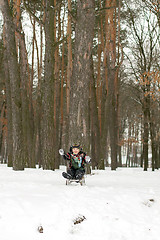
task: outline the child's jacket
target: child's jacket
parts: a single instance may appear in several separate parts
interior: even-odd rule
[[[69,160],[70,161],[69,163],[69,167],[72,168],[77,169],[75,170],[80,169],[84,169],[86,161],[85,159],[86,153],[85,153],[81,151],[76,155],[75,155],[72,153],[68,152],[68,153],[63,155],[63,156],[65,160]]]

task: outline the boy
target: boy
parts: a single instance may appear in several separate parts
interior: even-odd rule
[[[64,159],[69,161],[69,170],[68,168],[67,173],[65,172],[62,173],[62,175],[64,178],[71,179],[81,180],[83,176],[85,173],[85,164],[90,162],[90,157],[85,155],[87,154],[86,153],[82,151],[82,149],[79,144],[75,144],[70,147],[70,152],[69,152],[66,154],[63,149],[60,149],[59,151],[60,155],[62,155]]]

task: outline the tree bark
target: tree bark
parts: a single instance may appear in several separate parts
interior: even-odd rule
[[[53,11],[54,4],[54,0],[46,0],[45,3],[45,22],[44,26],[45,32],[45,70],[44,74],[43,91],[43,95],[42,106],[43,110],[42,115],[43,116],[42,123],[42,153],[43,169],[50,169],[54,170],[54,161],[55,163],[54,154],[54,148],[56,139],[54,137],[54,54],[55,50],[54,43],[54,9]]]
[[[144,107],[143,111],[144,115],[144,136],[143,149],[144,165],[144,171],[147,171],[148,165],[148,149],[149,133],[149,115],[148,110],[149,112],[148,105],[148,97],[144,97]]]
[[[116,61],[116,32],[117,28],[116,15],[116,1],[106,0],[105,8],[106,7],[107,8],[106,13],[105,20],[106,18],[106,43],[105,47],[104,58],[106,58],[106,76],[108,87],[108,91],[109,113],[109,131],[110,135],[111,157],[111,168],[112,170],[116,170],[117,166],[117,157],[118,135],[118,131],[117,106],[118,108],[117,99],[118,87],[117,74],[118,68],[117,70]]]
[[[92,164],[93,170],[96,166],[98,168],[100,167],[101,157],[101,143],[100,132],[100,128],[98,116],[97,100],[96,95],[95,81],[93,71],[93,58],[92,60],[91,73],[90,80],[91,78],[90,84],[91,88],[90,92],[90,110],[91,108],[90,115],[90,120],[91,138],[91,152]]]
[[[3,34],[4,52],[4,60],[3,58],[4,64],[5,82],[6,91],[6,95],[7,111],[7,142],[8,160],[8,165],[9,167],[13,167],[13,152],[12,129],[12,110],[11,93],[10,79],[9,74],[8,62],[7,55],[6,42],[4,34]],[[4,30],[5,32],[5,29]]]
[[[94,12],[94,0],[77,0],[77,19],[75,29],[75,46],[74,51],[73,72],[71,86],[72,86],[71,90],[70,113],[70,141],[71,143],[75,142],[79,142],[89,148],[89,132],[90,134],[89,127],[89,92],[91,65],[92,42],[93,40],[95,15]]]
[[[23,143],[22,122],[22,104],[21,100],[20,83],[20,73],[17,58],[16,47],[15,38],[15,34],[12,14],[10,9],[9,6],[8,1],[2,0],[1,1],[1,7],[4,20],[5,30],[6,47],[7,53],[9,71],[10,83],[11,87],[12,109],[12,133],[13,139],[12,137],[13,143],[13,169],[16,170],[23,170],[24,168],[24,164]]]
[[[56,46],[55,50],[54,65],[55,63],[54,70],[54,135],[56,140],[55,143],[55,150],[56,148],[55,155],[54,168],[57,169],[59,168],[60,160],[60,156],[58,150],[60,147],[60,124],[60,68],[61,60],[59,54],[59,45]],[[55,43],[60,41],[61,37],[61,18],[60,20],[61,5],[58,10],[54,14],[54,41]],[[56,7],[57,1],[57,0],[54,0],[54,4]],[[56,21],[56,13],[58,16],[58,21]],[[55,26],[58,24],[58,27]],[[58,37],[55,36],[58,35]]]

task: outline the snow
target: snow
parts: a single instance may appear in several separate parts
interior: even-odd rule
[[[160,232],[160,187],[159,183],[160,175],[160,171],[151,171],[145,172],[140,168],[118,168],[117,171],[111,171],[109,167],[104,171],[100,170],[92,171],[92,175],[86,175],[86,185],[82,186],[76,183],[66,186],[65,180],[61,175],[64,167],[59,170],[53,171],[38,169],[25,169],[25,171],[14,171],[5,165],[0,165],[0,240],[51,240],[55,239],[76,240],[104,240],[159,240]],[[74,225],[74,221],[78,218],[80,219],[85,218],[82,222]],[[43,234],[37,230],[41,225],[43,229]]]

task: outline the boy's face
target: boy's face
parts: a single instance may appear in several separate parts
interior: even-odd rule
[[[75,153],[76,155],[81,151],[77,148],[73,148],[72,150],[74,155]]]

